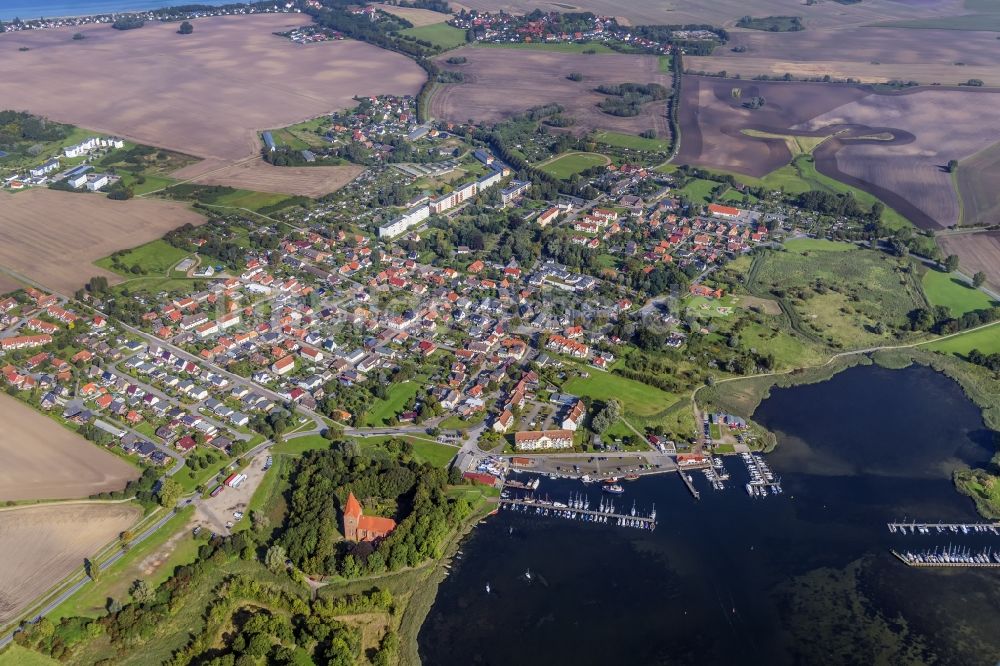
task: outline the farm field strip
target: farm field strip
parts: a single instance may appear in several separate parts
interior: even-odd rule
[[[423,71],[407,57],[350,39],[303,46],[271,34],[310,21],[305,15],[268,14],[252,16],[195,19],[195,33],[180,38],[173,23],[149,23],[142,30],[116,31],[105,24],[0,34],[0,47],[5,53],[23,48],[30,50],[0,59],[0,108],[19,108],[100,132],[120,135],[144,144],[167,148],[191,155],[237,161],[259,151],[258,130],[290,125],[350,105],[355,95],[416,93],[426,77]],[[81,77],[75,68],[65,66],[68,59],[77,62],[98,61],[103,64]],[[74,31],[84,33],[84,40],[69,39]],[[148,76],[153,68],[159,75]]]
[[[113,284],[121,280],[119,275],[95,266],[94,262],[120,249],[137,246],[161,238],[164,233],[186,224],[201,225],[206,219],[180,203],[135,199],[116,202],[98,194],[61,192],[54,190],[36,188],[11,195],[0,192],[0,264],[61,293],[71,294],[93,276],[103,275]]]

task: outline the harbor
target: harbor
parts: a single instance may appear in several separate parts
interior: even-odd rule
[[[897,534],[926,534],[950,532],[956,534],[977,534],[989,533],[1000,536],[1000,523],[924,523],[912,521],[910,522],[892,522],[887,524],[890,533]]]
[[[944,548],[940,547],[914,552],[909,551],[901,552],[891,549],[891,553],[907,565],[913,567],[953,567],[976,568],[1000,568],[1000,552],[995,552],[988,547],[976,553],[967,547],[955,547],[950,546]]]

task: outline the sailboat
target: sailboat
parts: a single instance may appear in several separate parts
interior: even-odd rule
[[[486,593],[488,594],[491,592],[491,588],[489,582],[487,582],[485,588]]]
[[[533,580],[532,579],[532,575],[530,571],[530,567],[527,571],[526,569],[525,578],[529,581]]]

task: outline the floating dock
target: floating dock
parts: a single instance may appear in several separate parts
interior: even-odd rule
[[[499,500],[500,508],[519,512],[577,520],[588,522],[598,522],[627,527],[652,530],[656,528],[656,517],[605,512],[594,510],[567,507],[564,503],[532,499],[509,499],[503,498]]]
[[[909,522],[896,522],[886,524],[891,534],[928,534],[937,533],[942,534],[948,532],[956,534],[991,534],[1000,536],[1000,523],[931,523]]]
[[[972,554],[968,551],[955,551],[950,549],[940,552],[936,549],[932,551],[924,551],[916,553],[909,552],[901,553],[895,550],[889,551],[907,566],[922,568],[940,567],[955,568],[1000,568],[1000,553],[992,553],[988,550],[977,554]]]

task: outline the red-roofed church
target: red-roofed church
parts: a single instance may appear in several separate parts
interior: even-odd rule
[[[373,542],[383,538],[395,529],[396,525],[395,521],[389,518],[374,516],[365,516],[361,505],[351,491],[343,511],[344,521],[344,535],[346,540],[356,542]]]

